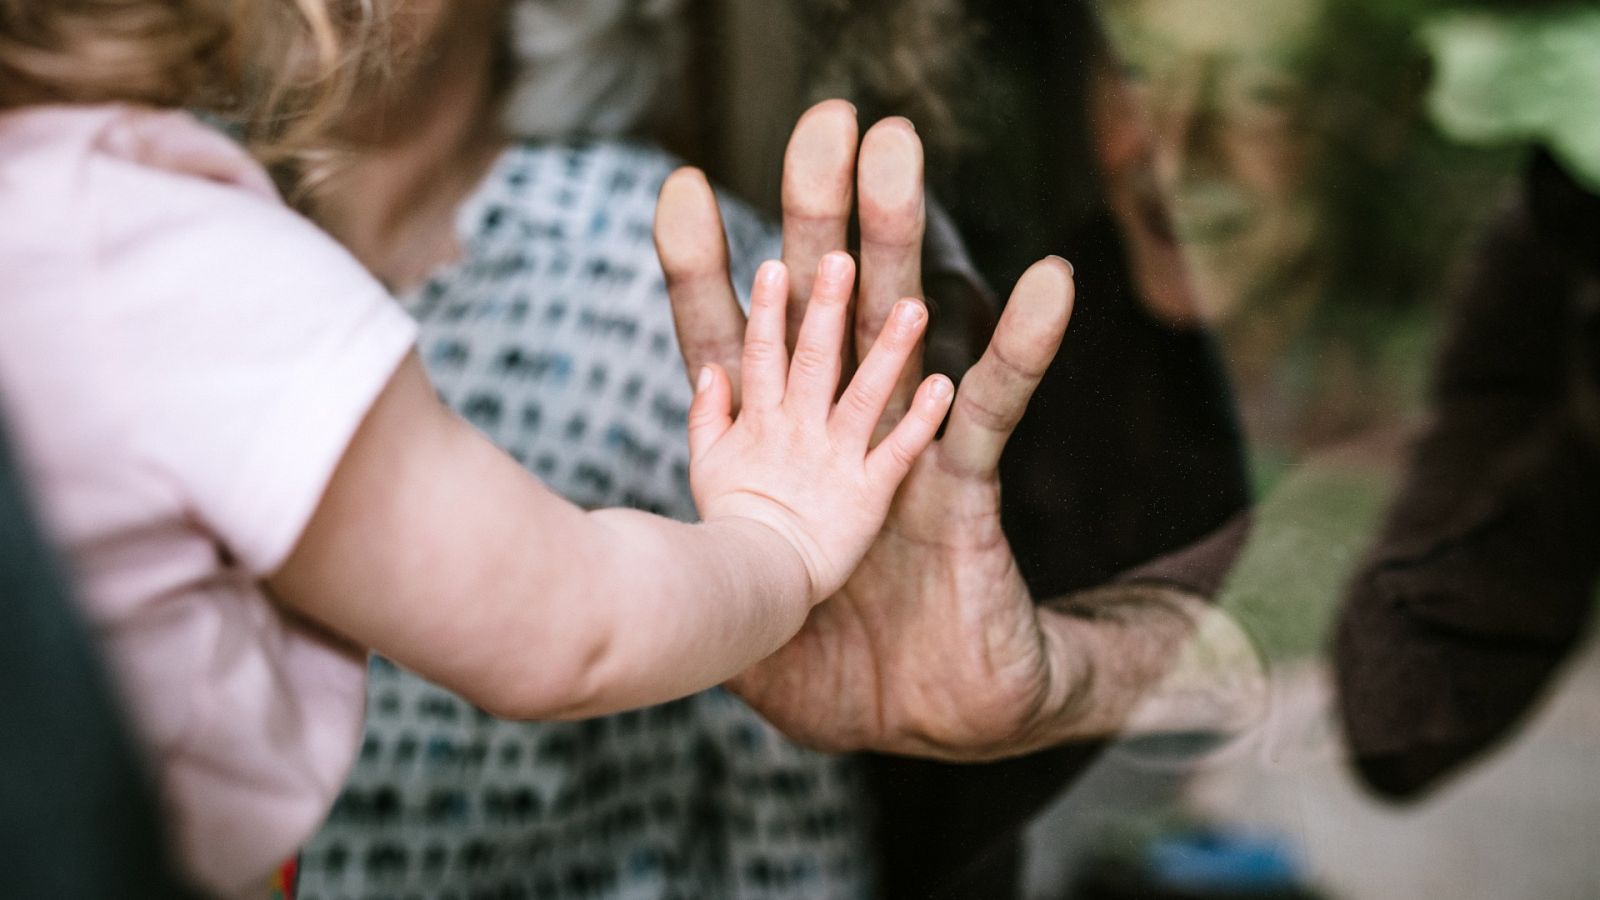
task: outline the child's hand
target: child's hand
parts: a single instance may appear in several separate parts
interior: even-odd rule
[[[759,521],[789,541],[810,574],[812,603],[820,602],[842,586],[881,529],[897,487],[934,436],[951,403],[954,385],[944,376],[931,376],[919,387],[909,414],[875,447],[869,446],[876,425],[927,323],[927,310],[916,300],[901,300],[837,404],[843,347],[855,277],[855,263],[847,253],[832,253],[822,259],[791,364],[785,341],[788,270],[779,262],[766,263],[756,277],[742,358],[743,404],[734,420],[731,382],[720,366],[708,365],[699,373],[689,421],[692,490],[704,520],[735,516]]]

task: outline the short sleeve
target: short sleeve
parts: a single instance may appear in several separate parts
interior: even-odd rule
[[[135,454],[152,472],[174,484],[191,515],[252,573],[267,576],[279,567],[297,542],[358,426],[415,341],[415,325],[394,300],[341,246],[257,185],[241,184],[106,157],[97,164],[97,291],[91,305],[105,355],[106,377],[131,415]]]

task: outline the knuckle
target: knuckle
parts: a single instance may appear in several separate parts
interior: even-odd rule
[[[726,262],[696,258],[692,259],[680,257],[669,259],[663,256],[662,269],[669,293],[691,301],[698,300],[718,287],[727,279]]]
[[[1016,412],[996,405],[974,392],[967,392],[959,395],[958,400],[963,416],[985,430],[1000,432],[1010,431],[1016,425],[1020,417]]]
[[[737,357],[738,342],[717,337],[699,337],[680,342],[686,355],[700,363],[715,362],[726,366]]]
[[[909,469],[915,461],[916,455],[909,443],[904,433],[897,435],[893,435],[883,444],[883,448],[886,452],[890,460],[899,471],[904,471]]]
[[[863,191],[860,211],[863,247],[896,254],[908,254],[920,250],[922,245],[923,218],[920,198],[895,198],[885,197],[875,192]]]
[[[996,366],[1014,380],[1031,382],[1041,380],[1045,374],[1049,364],[1045,347],[1026,348],[1019,352],[1007,342],[997,341],[991,349],[993,360]]]
[[[717,418],[717,413],[706,406],[700,406],[690,410],[688,417],[688,427],[692,430],[700,430],[714,423]]]
[[[802,345],[796,349],[793,361],[794,368],[797,373],[806,376],[820,376],[828,373],[838,364],[837,354],[829,353],[821,348],[814,345]]]
[[[882,386],[867,380],[856,385],[844,394],[840,402],[842,408],[851,419],[863,421],[874,418],[880,405],[878,399],[882,393]]]
[[[749,363],[760,364],[766,364],[781,356],[783,352],[781,345],[774,341],[763,338],[755,338],[745,341],[744,354]]]

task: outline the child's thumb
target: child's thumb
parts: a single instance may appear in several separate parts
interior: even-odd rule
[[[718,364],[706,364],[698,373],[695,388],[695,395],[688,414],[688,435],[691,460],[699,458],[731,427],[732,388],[730,380],[725,370]]]

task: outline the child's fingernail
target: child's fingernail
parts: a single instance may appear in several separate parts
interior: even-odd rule
[[[821,266],[821,275],[826,281],[837,282],[842,281],[848,278],[850,273],[850,260],[847,255],[840,253],[831,253],[824,257]]]
[[[764,263],[758,271],[757,276],[757,282],[760,286],[768,288],[774,287],[781,279],[784,271],[781,263],[775,260],[771,260]]]
[[[712,369],[708,366],[703,366],[697,378],[696,388],[697,392],[704,392],[711,386],[714,379],[714,375]]]
[[[1061,256],[1052,254],[1050,258],[1054,259],[1064,264],[1068,268],[1069,274],[1075,276],[1075,268],[1070,261]]]
[[[902,300],[897,305],[895,312],[895,319],[903,325],[913,325],[921,321],[924,314],[922,304],[908,300]]]
[[[946,378],[941,377],[935,379],[930,389],[930,393],[933,399],[941,402],[950,396],[952,392],[952,384],[950,380]]]

